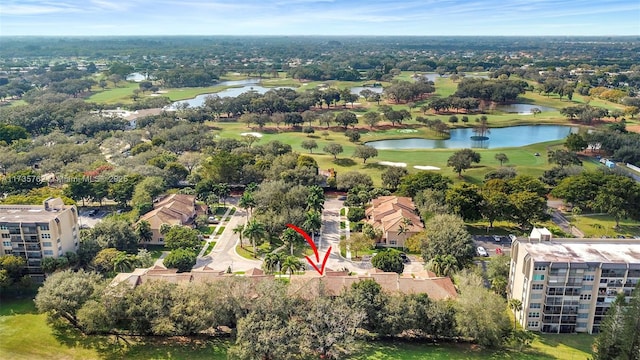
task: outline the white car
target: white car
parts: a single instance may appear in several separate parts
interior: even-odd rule
[[[497,235],[493,235],[493,237],[494,241],[499,243],[500,241],[501,243],[501,237]]]
[[[516,240],[517,238],[514,234],[510,234],[509,237],[510,238],[512,242]]]
[[[489,256],[488,253],[485,248],[480,246],[480,247],[477,248],[477,252],[479,256],[487,257]]]

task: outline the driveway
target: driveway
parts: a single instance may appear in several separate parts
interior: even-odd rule
[[[202,267],[207,265],[213,269],[226,271],[230,266],[233,272],[240,271],[245,271],[254,268],[261,268],[262,261],[258,260],[250,260],[238,255],[235,249],[239,241],[239,236],[233,233],[233,229],[239,224],[244,224],[246,221],[246,211],[238,207],[236,211],[231,217],[231,219],[226,223],[224,232],[219,236],[215,246],[209,255],[203,257],[199,257],[194,268]],[[238,200],[236,197],[227,199],[229,204],[236,205]]]

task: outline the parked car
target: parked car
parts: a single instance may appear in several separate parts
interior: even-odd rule
[[[517,238],[514,234],[510,234],[508,235],[510,239],[512,242],[516,240]]]
[[[403,263],[409,263],[410,261],[410,260],[406,254],[407,253],[400,253],[400,257],[402,258]]]
[[[489,256],[488,253],[484,247],[481,246],[477,248],[477,252],[479,256],[487,257]]]
[[[97,210],[93,209],[89,211],[88,211],[87,215],[91,217],[96,215],[97,214]]]
[[[208,222],[213,224],[217,224],[219,223],[219,219],[218,218],[213,216],[209,216],[208,218]]]
[[[496,248],[496,250],[495,250],[497,255],[501,255],[503,254],[503,250],[500,248]]]
[[[499,241],[500,243],[502,238],[499,235],[493,235],[493,237],[494,241],[499,243]]]

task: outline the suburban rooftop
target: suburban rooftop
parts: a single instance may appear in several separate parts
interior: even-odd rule
[[[636,240],[610,239],[553,239],[555,240],[539,242],[537,241],[518,240],[519,245],[529,253],[534,261],[545,262],[555,262],[578,263],[590,262],[609,263],[640,263],[640,241]]]

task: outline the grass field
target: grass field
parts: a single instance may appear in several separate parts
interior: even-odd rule
[[[640,236],[640,222],[627,219],[620,220],[620,226],[615,229],[615,221],[610,215],[587,215],[571,216],[567,215],[567,218],[570,219],[572,224],[580,229],[584,233],[586,237],[601,237],[603,236],[612,238],[620,235],[628,237]]]
[[[128,338],[129,345],[112,337],[100,336],[84,336],[73,330],[53,328],[48,325],[44,315],[35,314],[35,309],[31,300],[0,301],[0,334],[0,357],[8,359],[28,360],[47,359],[185,359],[193,360],[208,359],[226,359],[226,352],[231,342],[225,339],[151,338]],[[581,334],[567,334],[565,335],[537,335],[532,347],[522,352],[507,350],[498,351],[482,349],[470,344],[441,344],[437,345],[412,342],[371,342],[362,344],[361,351],[348,357],[352,359],[368,360],[405,359],[564,359],[585,359],[589,357],[593,337]]]

